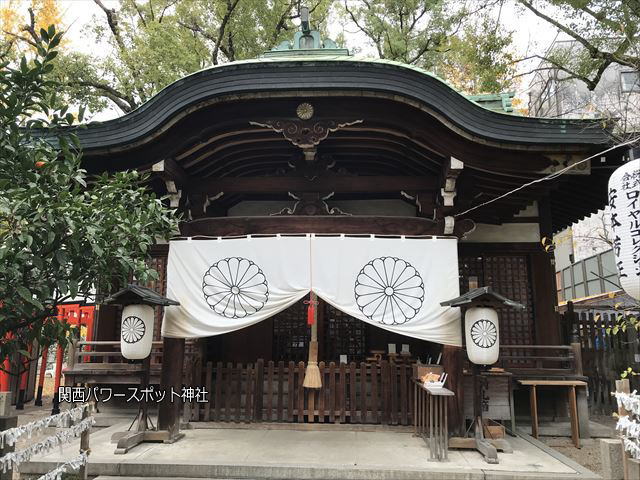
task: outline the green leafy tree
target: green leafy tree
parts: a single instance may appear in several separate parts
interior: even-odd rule
[[[437,58],[435,68],[439,75],[446,79],[458,89],[468,94],[493,93],[500,93],[513,89],[515,85],[514,78],[516,74],[516,54],[513,45],[513,32],[507,30],[500,26],[499,22],[485,14],[480,20],[474,23],[467,23],[460,34],[452,37],[448,40],[446,51]]]
[[[201,69],[231,61],[254,58],[293,36],[302,2],[298,0],[275,0],[268,2],[257,0],[122,0],[115,9],[99,0],[93,0],[96,12],[92,23],[84,32],[85,40],[96,46],[96,52],[89,54],[65,49],[56,60],[57,67],[50,75],[60,86],[62,98],[69,103],[86,105],[91,113],[112,107],[125,114],[132,111],[170,83]],[[313,0],[308,2],[313,26],[323,31],[329,19],[342,18],[347,31],[360,31],[374,47],[379,57],[416,65],[439,72],[456,85],[473,94],[501,90],[511,87],[503,78],[508,66],[510,36],[490,28],[485,35],[477,16],[489,15],[489,8],[500,1],[460,0]],[[30,14],[26,24],[15,28],[20,34],[10,38],[30,43],[36,42],[38,16]],[[469,78],[460,76],[461,64]],[[487,72],[481,71],[490,63],[492,68]]]
[[[459,2],[448,2],[441,0],[344,0],[342,5],[347,21],[352,23],[364,35],[375,48],[379,57],[428,68],[433,67],[439,54],[446,48],[447,41],[460,27],[470,12]]]
[[[347,24],[352,24],[364,35],[375,49],[379,57],[419,66],[434,71],[450,82],[457,88],[467,93],[496,93],[513,88],[514,63],[511,32],[505,31],[492,16],[491,8],[500,2],[451,1],[435,0],[343,0],[342,8]]]
[[[117,10],[107,6],[100,0],[93,0],[98,9],[93,24],[85,33],[87,41],[103,46],[104,55],[93,55],[77,52],[70,52],[57,58],[56,79],[64,88],[63,93],[69,101],[85,104],[93,112],[115,105],[123,114],[132,111],[167,85],[189,74],[207,67],[231,61],[253,58],[291,36],[294,29],[293,22],[298,16],[299,0],[276,0],[269,2],[258,0],[122,0]],[[322,23],[333,0],[317,0],[311,7],[315,25]]]
[[[80,143],[70,127],[76,120],[67,107],[55,108],[58,84],[51,79],[61,35],[50,27],[38,33],[34,59],[23,57],[17,65],[5,61],[0,67],[0,340],[0,359],[20,353],[28,362],[28,347],[36,342],[41,345],[64,341],[68,328],[55,317],[57,304],[74,298],[91,296],[96,292],[106,292],[132,277],[142,283],[158,275],[146,263],[150,246],[159,238],[166,239],[176,229],[174,214],[144,186],[144,179],[135,172],[122,172],[90,178],[80,166],[81,156]]]
[[[590,90],[594,90],[600,81],[606,69],[611,65],[617,65],[634,70],[640,70],[640,41],[639,37],[640,19],[640,0],[517,0],[521,5],[556,28],[565,35],[574,40],[580,48],[575,49],[557,48],[552,50],[545,55],[536,55],[547,64],[539,69],[555,69],[564,71],[566,80],[576,79],[585,83]]]

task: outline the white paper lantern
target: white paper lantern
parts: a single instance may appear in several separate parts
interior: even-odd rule
[[[150,355],[152,345],[154,322],[154,309],[151,305],[136,304],[125,306],[123,309],[121,327],[121,351],[124,357],[128,359],[143,359]]]
[[[499,353],[499,325],[497,311],[493,308],[479,307],[468,308],[465,314],[465,333],[467,354],[470,362],[481,365],[491,365],[498,361]]]
[[[614,240],[614,250],[620,283],[624,291],[634,299],[640,300],[640,159],[636,159],[625,164],[617,169],[610,178],[608,186],[609,206],[611,210],[611,223]]]

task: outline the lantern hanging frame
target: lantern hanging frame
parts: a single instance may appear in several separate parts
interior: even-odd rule
[[[145,396],[144,400],[139,406],[138,412],[127,431],[115,433],[112,437],[113,440],[118,439],[114,454],[125,454],[140,443],[155,441],[173,442],[185,435],[179,433],[177,437],[170,438],[163,432],[157,431],[148,414],[148,403]],[[179,306],[179,302],[163,296],[149,288],[134,284],[128,284],[126,287],[104,299],[103,304],[118,305],[125,307],[136,305],[144,305],[154,307]],[[144,390],[149,387],[150,379],[150,353],[142,361],[143,367],[141,373],[141,386]],[[129,333],[133,335],[140,332],[131,326]]]
[[[486,378],[481,376],[481,367],[470,361],[473,375],[474,391],[473,405],[474,409],[474,420],[467,433],[473,428],[475,441],[472,447],[482,454],[486,462],[490,464],[499,464],[497,453],[498,449],[508,454],[514,450],[506,439],[495,439],[488,441],[484,436],[484,423],[481,403],[484,393]],[[495,291],[489,286],[472,289],[458,297],[440,303],[441,306],[459,307],[463,309],[474,308],[481,307],[494,309],[508,307],[522,311],[526,309],[525,305],[507,298]]]

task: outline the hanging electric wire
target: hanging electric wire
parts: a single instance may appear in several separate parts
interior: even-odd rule
[[[640,136],[635,138],[613,146],[570,165],[558,171],[541,178],[532,181],[522,185],[512,190],[492,199],[470,208],[462,212],[455,214],[454,217],[459,217],[477,209],[483,207],[506,197],[531,185],[542,182],[552,180],[560,176],[569,170],[581,164],[603,155],[611,151],[624,146],[635,144],[640,142]]]

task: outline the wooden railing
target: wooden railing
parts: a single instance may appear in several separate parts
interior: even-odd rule
[[[580,343],[568,345],[501,345],[498,365],[516,375],[535,375],[548,376],[552,375],[563,376],[579,376],[583,375],[582,366],[582,361]]]
[[[135,384],[139,383],[144,367],[142,362],[125,359],[120,350],[120,341],[73,341],[69,347],[67,367],[64,371],[66,385],[83,384]],[[155,340],[152,344],[150,370],[150,380],[152,384],[158,384],[160,379],[163,342]]]
[[[102,364],[125,364],[130,362],[122,356],[120,349],[120,341],[73,341],[69,348],[68,365],[68,369],[73,369],[74,367],[82,365],[83,367],[92,368]],[[162,341],[152,341],[151,360],[151,367],[160,366],[162,362]]]
[[[626,368],[637,366],[637,359],[636,355],[640,355],[640,331],[630,327],[613,334],[614,328],[619,322],[618,317],[622,313],[614,310],[583,310],[575,311],[570,301],[567,310],[562,317],[566,329],[580,344],[584,362],[584,373],[588,378],[590,407],[592,414],[609,415],[617,410],[617,404],[610,394],[615,388],[615,383]],[[631,390],[640,390],[640,376],[630,376]]]
[[[410,387],[412,371],[411,366],[394,364],[384,361],[379,365],[364,363],[339,364],[320,362],[319,367],[323,381],[321,389],[306,389],[302,386],[306,363],[259,361],[254,364],[207,363],[200,376],[195,372],[190,384],[204,386],[210,394],[206,403],[185,404],[185,419],[194,421],[245,422],[301,422],[412,425],[412,397]]]
[[[414,379],[413,381],[414,389],[414,403],[415,409],[413,413],[414,421],[414,434],[423,438],[429,447],[430,451],[430,460],[444,461],[448,459],[448,443],[449,439],[448,426],[447,397],[454,396],[453,392],[445,388],[432,388],[426,387],[420,382]]]

